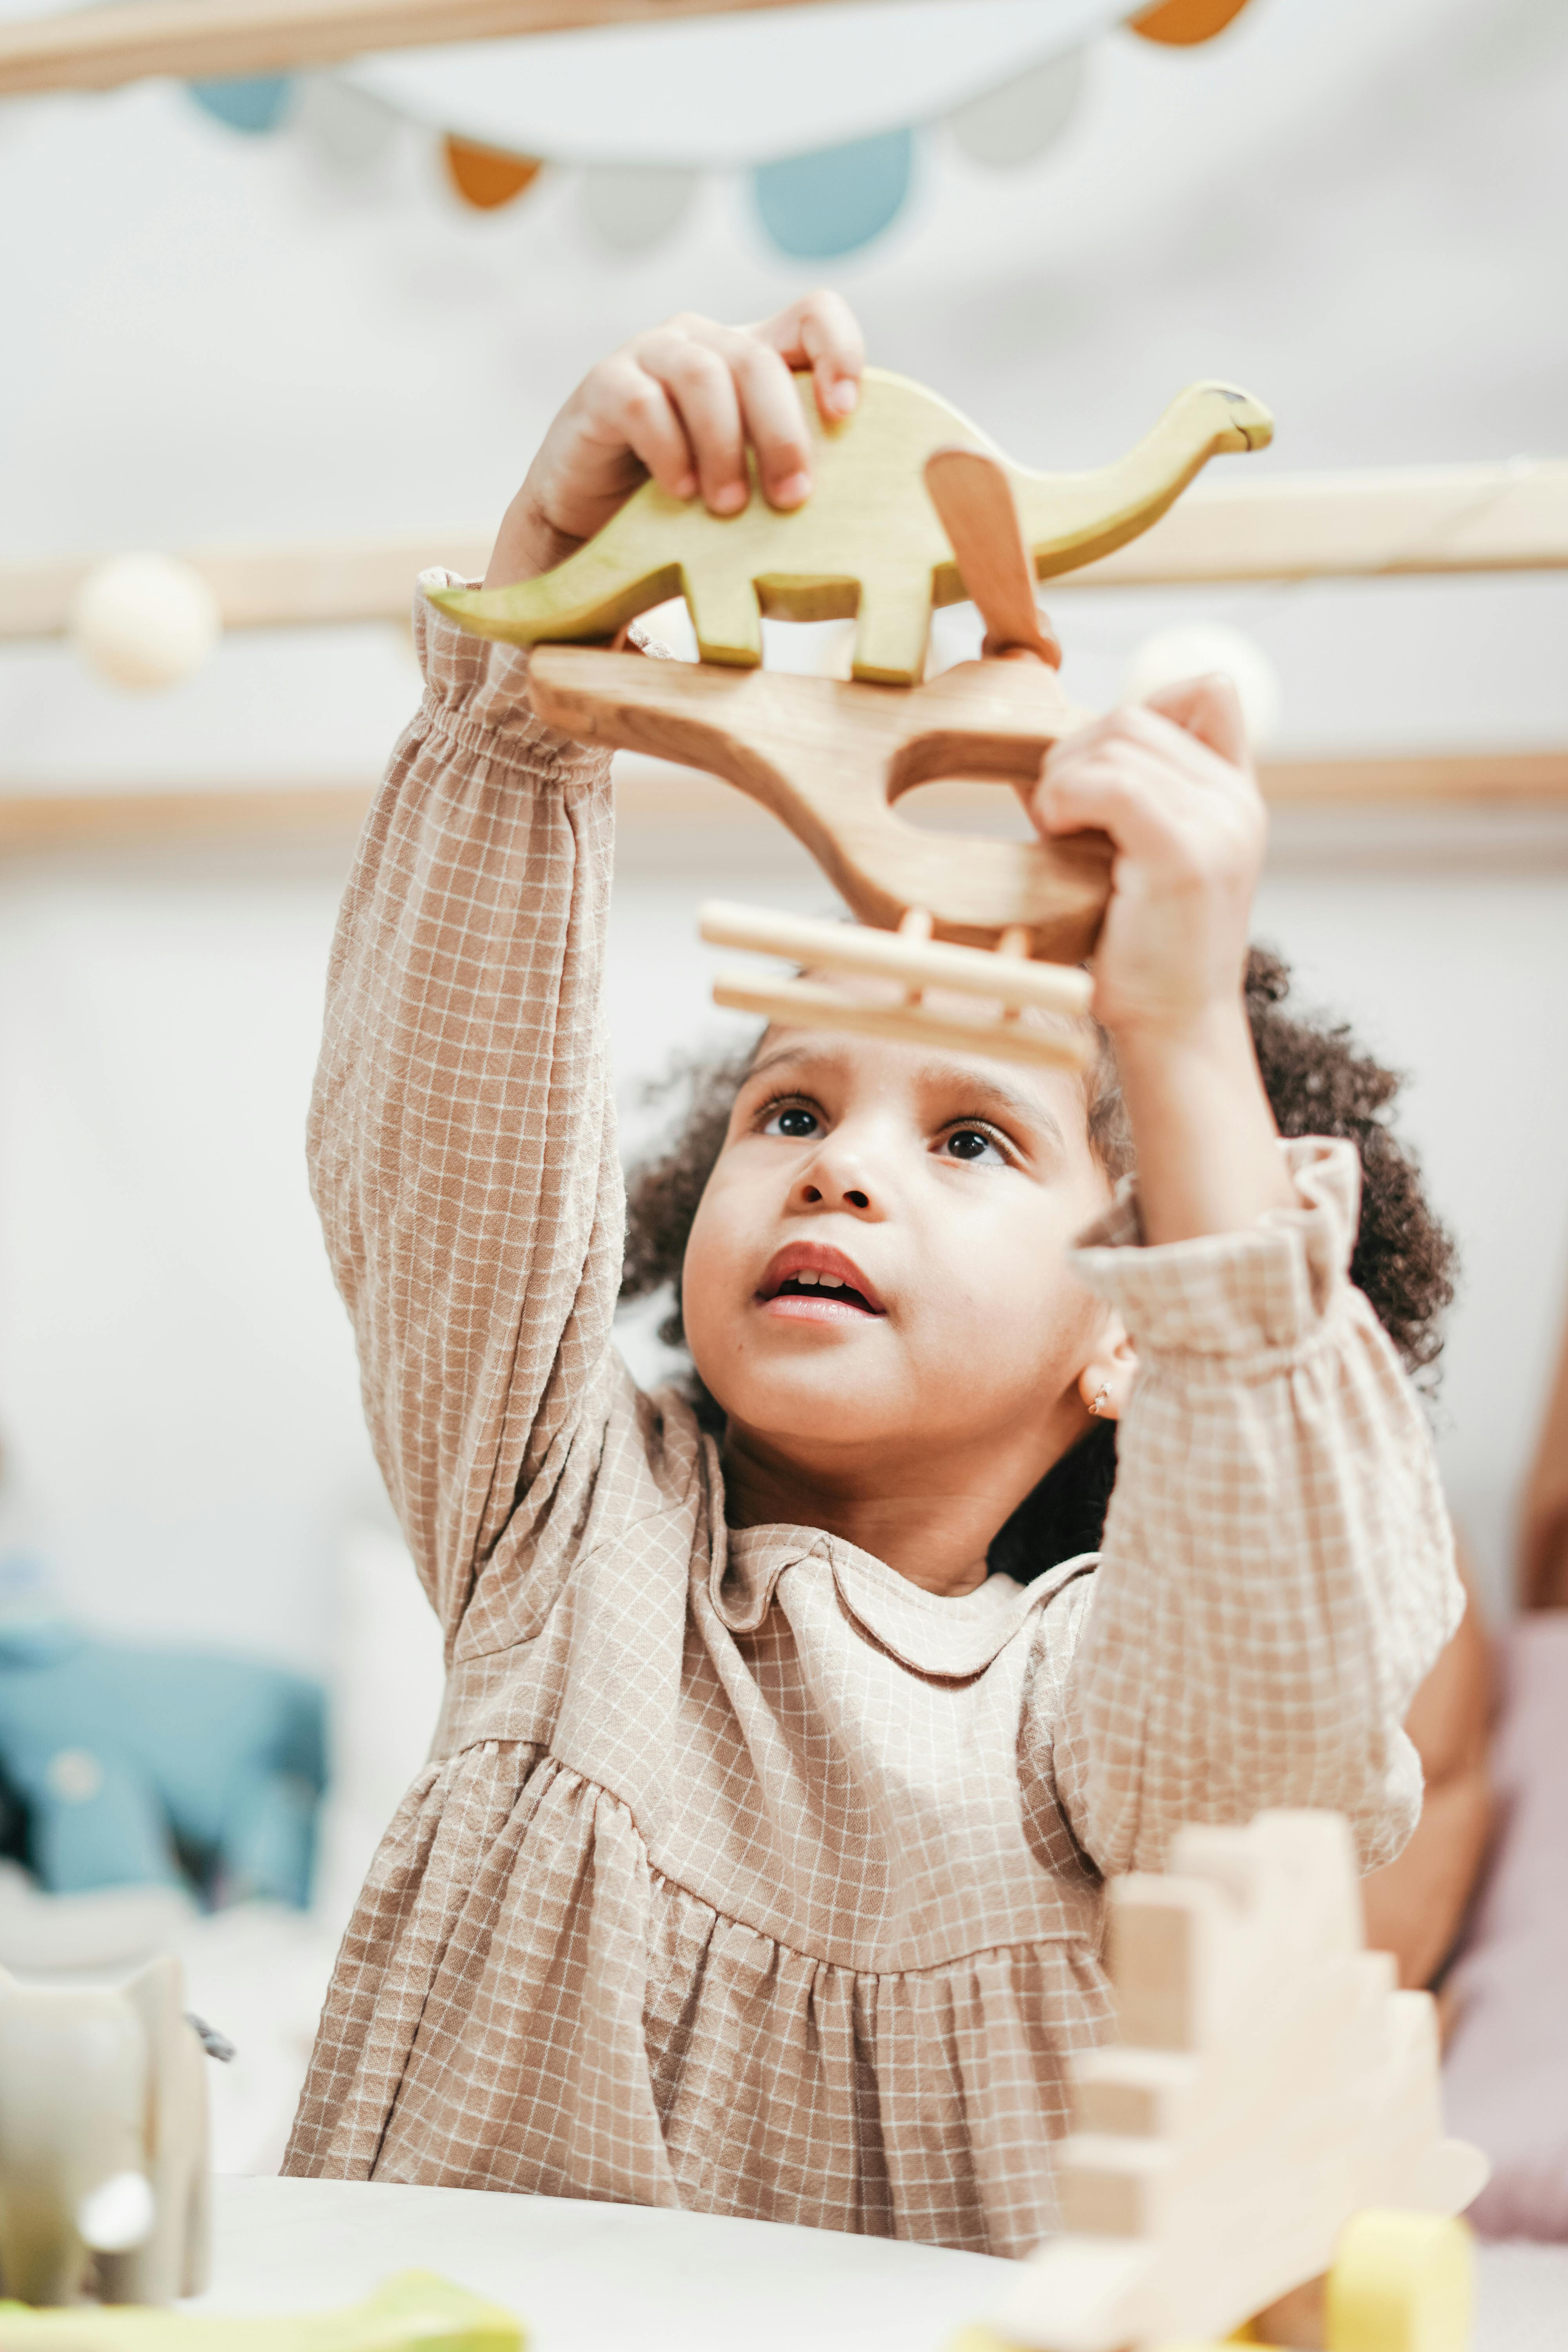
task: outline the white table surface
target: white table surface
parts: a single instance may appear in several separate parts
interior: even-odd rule
[[[426,2267],[516,2312],[527,2326],[532,2352],[942,2352],[957,2328],[994,2313],[1012,2266],[995,2258],[848,2234],[586,2201],[376,2184],[220,2177],[216,2182],[214,2273],[209,2295],[186,2307],[240,2312],[321,2308],[355,2301],[396,2270]],[[1474,2352],[1568,2352],[1568,2247],[1482,2246]]]

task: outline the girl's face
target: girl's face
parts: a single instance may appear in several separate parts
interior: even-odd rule
[[[829,1033],[770,1031],[741,1090],[689,1237],[681,1285],[684,1327],[699,1372],[729,1417],[731,1438],[826,1475],[870,1461],[921,1486],[944,1464],[996,1484],[1002,1517],[1087,1425],[1077,1383],[1106,1328],[1105,1307],[1070,1275],[1065,1255],[1074,1234],[1108,1203],[1110,1185],[1089,1148],[1083,1083],[1072,1073]]]

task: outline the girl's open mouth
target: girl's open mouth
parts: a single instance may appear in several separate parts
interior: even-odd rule
[[[757,1302],[772,1314],[789,1319],[833,1322],[881,1318],[886,1310],[867,1276],[842,1253],[818,1243],[792,1244],[775,1254],[757,1291]]]

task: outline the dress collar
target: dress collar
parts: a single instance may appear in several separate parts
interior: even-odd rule
[[[987,1668],[1037,1607],[1095,1562],[1093,1553],[1060,1563],[1026,1586],[997,1573],[967,1596],[945,1597],[927,1593],[880,1559],[817,1528],[779,1523],[730,1530],[723,1520],[721,1475],[715,1448],[714,1537],[709,1573],[710,1597],[717,1614],[731,1633],[753,1633],[763,1624],[784,1573],[815,1560],[829,1574],[845,1615],[901,1663],[921,1674],[965,1680]]]

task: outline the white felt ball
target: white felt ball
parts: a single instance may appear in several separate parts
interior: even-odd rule
[[[221,613],[213,589],[192,565],[161,554],[142,553],[114,557],[95,567],[82,583],[71,603],[67,628],[80,655],[95,670],[116,684],[132,689],[170,687],[193,674],[211,654],[222,631]]]
[[[1215,620],[1177,624],[1151,635],[1133,652],[1122,683],[1122,700],[1138,702],[1164,688],[1215,671],[1228,676],[1235,685],[1251,747],[1256,751],[1267,746],[1278,728],[1281,703],[1280,681],[1274,663],[1261,646],[1241,630]]]

